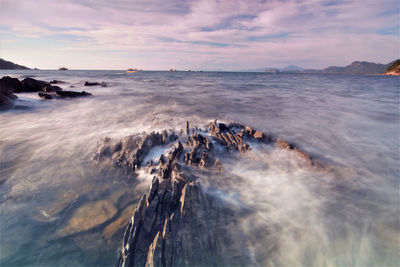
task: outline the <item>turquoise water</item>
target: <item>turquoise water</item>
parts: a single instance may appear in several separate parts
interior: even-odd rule
[[[236,162],[225,160],[227,175],[237,178],[224,185],[223,191],[240,195],[241,204],[256,211],[250,216],[242,219],[243,230],[248,236],[256,262],[261,266],[277,265],[338,266],[399,266],[400,236],[399,216],[400,208],[399,191],[400,81],[398,77],[345,75],[190,72],[141,72],[130,74],[122,71],[0,71],[1,76],[8,75],[19,78],[29,76],[48,81],[55,79],[66,81],[60,85],[65,89],[90,91],[94,96],[82,99],[42,101],[33,93],[18,94],[20,101],[16,104],[27,108],[0,112],[0,173],[4,181],[0,186],[1,209],[0,240],[0,262],[2,266],[109,266],[113,264],[122,238],[124,227],[137,202],[149,186],[151,177],[144,173],[132,176],[99,168],[91,160],[99,140],[106,136],[117,138],[146,131],[183,128],[186,120],[201,126],[213,119],[238,121],[295,143],[304,150],[337,169],[335,174],[321,174],[302,169],[296,163],[296,159],[287,153],[254,146],[250,155]],[[84,81],[105,81],[108,87],[83,87]],[[108,211],[107,218],[96,224],[94,218],[105,205]],[[265,227],[271,229],[268,233],[260,234]]]

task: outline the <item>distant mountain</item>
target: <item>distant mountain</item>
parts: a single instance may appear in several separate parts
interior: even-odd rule
[[[6,70],[7,69],[30,69],[26,67],[21,65],[16,64],[12,62],[8,61],[5,60],[0,58],[0,69]]]
[[[264,68],[249,69],[245,69],[238,71],[241,72],[264,72],[275,71],[279,71],[279,69],[277,68],[264,67]]]
[[[301,67],[294,65],[290,65],[281,69],[280,70],[280,71],[287,72],[296,71],[296,72],[300,71],[304,71],[305,69]]]
[[[265,67],[263,68],[252,69],[240,70],[243,72],[268,72],[272,73],[281,72],[297,72],[305,70],[304,68],[297,66],[293,65],[289,65],[289,66],[282,68]]]
[[[395,62],[395,61],[385,64],[361,61],[355,61],[350,64],[346,66],[342,67],[336,66],[332,66],[322,69],[306,69],[298,66],[292,65],[282,68],[267,68],[269,67],[246,70],[242,71],[255,72],[266,72],[275,73],[279,72],[288,73],[315,73],[338,74],[384,74],[389,66]]]
[[[386,72],[386,68],[391,64],[382,64],[370,62],[353,61],[351,64],[344,67],[331,66],[322,70],[321,72],[323,73],[342,74],[382,74]]]

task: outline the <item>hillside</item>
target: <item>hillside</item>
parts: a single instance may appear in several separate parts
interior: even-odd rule
[[[400,75],[400,59],[398,59],[391,63],[391,64],[388,68],[387,66],[386,73],[384,74],[391,75]]]
[[[4,70],[11,69],[30,69],[26,67],[21,65],[16,64],[12,62],[8,61],[5,60],[0,58],[0,69]]]
[[[380,74],[385,73],[386,69],[387,68],[389,64],[382,64],[378,63],[368,62],[354,61],[356,62],[353,62],[349,65],[343,67],[331,66],[322,70],[322,73],[343,74]]]

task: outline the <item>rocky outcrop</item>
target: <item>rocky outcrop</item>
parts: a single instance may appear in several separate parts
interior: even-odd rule
[[[227,231],[225,227],[235,223],[236,213],[220,203],[218,199],[204,193],[196,177],[183,175],[182,167],[180,163],[184,152],[183,145],[179,142],[170,152],[167,159],[160,158],[158,165],[158,173],[153,179],[148,196],[144,195],[125,231],[122,249],[117,262],[116,266],[208,266],[243,265],[250,262],[250,258],[243,253],[244,247],[235,245],[239,239],[237,235]],[[226,250],[231,254],[225,254]]]
[[[25,78],[24,80],[20,81],[16,78],[12,78],[8,76],[5,76],[0,79],[0,85],[1,87],[6,88],[13,93],[34,92],[53,92],[62,91],[61,87],[51,85],[50,83],[44,81],[38,80],[31,78]]]
[[[98,86],[107,87],[107,84],[104,82],[99,82],[101,83],[97,82],[90,82],[86,81],[84,84],[84,86]]]
[[[221,163],[218,158],[221,154],[246,153],[251,150],[250,142],[260,142],[295,152],[307,161],[310,167],[322,167],[306,153],[302,151],[292,144],[238,123],[223,124],[215,121],[210,123],[207,132],[196,128],[190,129],[188,121],[185,128],[186,135],[182,134],[177,142],[169,151],[167,156],[161,155],[158,162],[148,162],[150,172],[156,174],[153,178],[148,194],[143,196],[132,217],[126,229],[121,249],[116,266],[243,266],[254,265],[246,245],[246,241],[237,224],[237,219],[242,211],[234,210],[222,199],[210,193],[203,188],[197,173],[203,170],[209,175],[217,175],[222,169]],[[114,158],[114,162],[125,162],[122,167],[128,166],[131,170],[136,170],[145,164],[142,159],[150,148],[162,144],[160,134],[153,133],[140,137],[140,141],[134,137],[130,137],[122,143],[113,142],[109,139],[101,141],[99,149],[94,158],[100,161],[103,157]]]
[[[72,91],[66,91],[58,86],[51,84],[60,83],[64,82],[54,80],[49,83],[44,81],[38,80],[31,78],[26,78],[20,82],[17,78],[12,78],[8,76],[5,76],[0,79],[0,109],[6,109],[12,107],[13,103],[17,97],[12,93],[34,92],[38,92],[38,96],[43,99],[71,98],[88,96],[92,94],[84,91],[80,92]]]

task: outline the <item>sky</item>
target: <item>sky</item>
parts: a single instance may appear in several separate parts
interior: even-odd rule
[[[357,60],[386,63],[400,57],[400,9],[398,0],[259,0],[198,0],[194,1],[164,0],[0,0],[0,57],[32,68],[52,69],[64,66],[71,69],[118,69],[137,68],[151,70],[177,69],[182,70],[236,70],[269,67],[282,67],[293,64],[307,68],[321,68],[333,65],[343,66]]]

